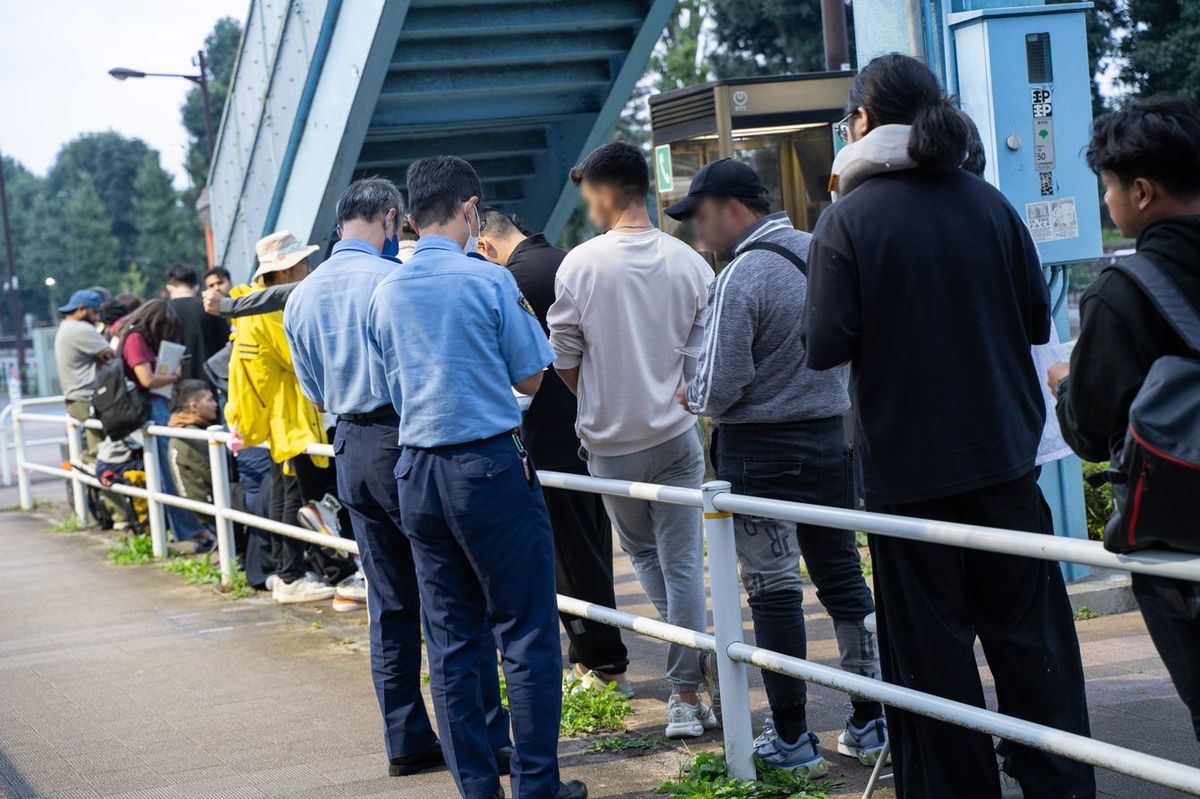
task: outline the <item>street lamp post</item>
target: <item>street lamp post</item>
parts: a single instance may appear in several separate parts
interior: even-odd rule
[[[206,153],[209,161],[212,160],[214,141],[212,126],[211,110],[205,53],[202,49],[198,54],[199,74],[165,73],[147,72],[120,67],[110,69],[109,74],[117,80],[138,79],[149,77],[166,77],[183,78],[199,86],[202,96],[204,108],[205,138]]]
[[[56,279],[52,276],[45,277],[44,284],[48,291],[48,304],[49,319],[52,325],[58,317],[57,304],[55,300],[55,293]]]
[[[22,322],[22,312],[19,291],[19,284],[14,255],[2,155],[0,155],[0,222],[5,242],[5,252],[9,278],[7,284],[9,296],[11,319],[17,362],[17,381],[23,380],[25,372],[25,331]]]

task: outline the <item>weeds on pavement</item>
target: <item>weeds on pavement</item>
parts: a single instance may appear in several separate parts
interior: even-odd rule
[[[49,528],[49,532],[54,534],[78,532],[87,529],[87,525],[82,523],[72,514],[60,523],[56,524]]]
[[[602,690],[580,690],[580,680],[569,680],[564,687],[560,731],[564,736],[577,737],[612,732],[621,732],[625,730],[624,719],[633,712],[630,702],[615,691],[615,684],[610,684]]]
[[[630,735],[614,735],[599,739],[590,745],[585,751],[590,753],[611,752],[619,752],[652,749],[668,746],[670,742],[664,735],[634,734]]]
[[[149,563],[154,559],[152,542],[149,533],[139,535],[132,535],[122,539],[116,546],[109,549],[108,558],[114,563],[120,565],[135,565]]]
[[[1100,617],[1102,614],[1092,610],[1085,606],[1082,606],[1074,612],[1074,619],[1077,621],[1086,621]]]
[[[580,690],[580,680],[564,681],[560,734],[569,737],[581,737],[603,733],[617,733],[626,731],[624,719],[634,711],[627,699],[615,692],[615,684],[611,684],[602,691],[590,690]],[[509,705],[505,677],[501,671],[499,679],[502,706],[507,709]]]
[[[709,752],[696,755],[692,760],[681,765],[679,777],[662,785],[657,791],[673,799],[829,799],[828,792],[839,784],[833,780],[811,781],[798,774],[769,766],[759,758],[755,759],[757,779],[749,782],[729,777],[724,756],[720,753]]]
[[[177,557],[169,558],[160,566],[163,570],[183,577],[188,584],[209,585],[218,585],[220,581],[220,571],[218,565],[213,563],[210,555],[207,554],[201,557]]]

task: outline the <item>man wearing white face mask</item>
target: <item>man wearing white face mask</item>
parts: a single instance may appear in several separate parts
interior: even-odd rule
[[[557,751],[561,698],[552,534],[535,469],[516,431],[522,419],[512,388],[534,395],[553,356],[538,320],[524,308],[512,273],[463,254],[478,238],[481,183],[473,168],[459,157],[441,156],[417,161],[408,168],[409,220],[421,238],[409,262],[378,283],[370,303],[367,332],[372,381],[399,411],[399,461],[394,465],[401,520],[410,543],[420,590],[434,704],[447,765],[465,799],[503,798],[495,756],[489,745],[480,687],[484,669],[495,670],[495,661],[480,666],[478,648],[498,644],[503,658],[516,751],[511,765],[516,799],[586,799],[587,787],[577,781],[560,783]]]

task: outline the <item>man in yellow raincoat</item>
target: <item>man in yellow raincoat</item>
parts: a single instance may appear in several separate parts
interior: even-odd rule
[[[294,525],[305,498],[320,498],[330,481],[328,458],[303,454],[308,445],[329,443],[320,410],[304,397],[296,378],[283,326],[281,310],[263,314],[238,318],[231,338],[233,345],[229,368],[229,397],[225,420],[247,446],[266,444],[274,462],[271,513],[272,519]],[[267,584],[280,605],[333,599],[341,582],[354,582],[355,564],[348,558],[336,557],[296,539],[272,535],[272,554],[277,572]],[[236,286],[229,295],[235,297],[304,279],[311,270],[308,259],[319,247],[302,245],[289,231],[279,231],[263,238],[255,245],[259,265],[249,286]]]

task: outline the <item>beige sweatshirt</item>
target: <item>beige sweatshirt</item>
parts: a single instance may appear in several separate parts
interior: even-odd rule
[[[683,434],[696,420],[675,402],[674,394],[683,381],[684,356],[675,350],[684,346],[706,307],[708,285],[714,273],[705,260],[684,242],[655,229],[642,232],[609,232],[579,245],[566,256],[556,276],[556,300],[547,313],[556,369],[579,368],[577,432],[588,452],[603,456],[624,455],[648,449]]]

